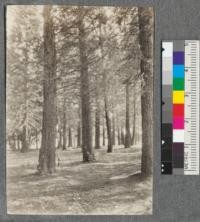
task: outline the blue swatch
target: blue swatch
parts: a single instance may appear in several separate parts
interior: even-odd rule
[[[184,65],[173,65],[173,77],[178,78],[184,78]]]

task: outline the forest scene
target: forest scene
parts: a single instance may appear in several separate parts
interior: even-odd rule
[[[7,182],[7,210],[9,214],[71,214],[75,215],[94,214],[138,215],[152,214],[153,140],[153,42],[154,24],[153,9],[149,7],[116,7],[37,5],[13,5],[7,7],[6,22],[6,145]]]

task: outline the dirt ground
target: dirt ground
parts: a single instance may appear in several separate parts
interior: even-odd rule
[[[137,175],[140,171],[140,165],[141,151],[139,147],[134,147],[126,149],[118,147],[114,149],[114,153],[106,153],[105,149],[96,150],[96,156],[97,162],[93,163],[81,163],[82,157],[80,148],[72,149],[72,148],[65,151],[58,150],[57,155],[60,159],[60,163],[55,174],[50,176],[41,176],[35,175],[38,158],[38,151],[34,150],[24,153],[7,151],[7,208],[9,214],[70,214],[74,215],[93,214],[115,214],[119,215],[126,214],[135,214],[139,215],[152,213],[152,178],[142,179]]]

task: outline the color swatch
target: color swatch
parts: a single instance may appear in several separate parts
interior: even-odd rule
[[[178,40],[174,41],[166,41],[162,42],[162,114],[161,135],[162,139],[161,154],[161,174],[171,174],[178,175],[189,174],[194,175],[199,174],[199,85],[200,87],[199,78],[199,41],[191,40]]]
[[[161,132],[162,140],[161,161],[161,166],[162,174],[172,174],[172,131],[173,127],[172,122],[172,96],[173,84],[172,86],[173,80],[172,76],[173,68],[173,43],[171,42],[163,42],[162,47],[162,123]]]
[[[172,112],[173,120],[173,135],[172,154],[173,170],[173,174],[183,174],[184,172],[184,110],[184,57],[184,41],[174,41],[173,44],[173,108]],[[182,107],[180,113],[180,107]],[[175,109],[175,113],[173,112]]]

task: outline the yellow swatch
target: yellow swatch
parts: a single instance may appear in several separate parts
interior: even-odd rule
[[[184,104],[184,91],[173,91],[173,104]]]

